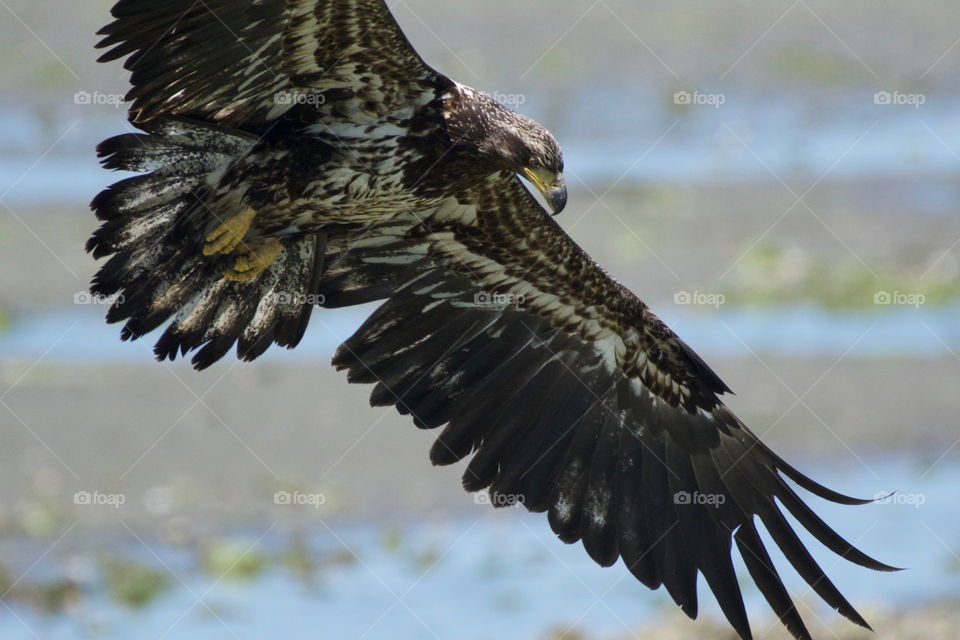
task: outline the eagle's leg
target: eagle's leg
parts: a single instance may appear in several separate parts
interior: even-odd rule
[[[219,253],[227,254],[233,251],[239,244],[248,231],[256,213],[253,208],[248,207],[239,213],[229,217],[205,238],[206,243],[203,248],[203,254],[207,256]]]
[[[275,237],[264,242],[255,244],[244,243],[238,246],[235,251],[236,256],[233,267],[224,271],[224,279],[232,281],[242,282],[251,280],[272,264],[283,248],[282,242]]]

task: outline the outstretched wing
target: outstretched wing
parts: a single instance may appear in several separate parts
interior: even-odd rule
[[[431,87],[440,76],[419,58],[382,0],[264,0],[257,2],[230,0],[121,0],[111,9],[115,20],[98,32],[105,36],[96,46],[109,48],[99,61],[113,60],[132,53],[123,66],[131,72],[132,87],[125,98],[133,101],[130,111],[132,120],[145,120],[160,114],[173,114],[253,129],[269,122],[299,104],[342,103],[340,111],[362,123],[362,117],[382,117],[434,97]]]
[[[717,398],[727,389],[714,372],[634,295],[610,278],[558,227],[513,174],[500,174],[426,216],[412,231],[375,234],[334,259],[321,285],[331,306],[350,303],[351,297],[395,277],[404,283],[335,354],[334,363],[354,382],[376,383],[370,403],[395,406],[422,428],[443,427],[429,455],[435,464],[450,464],[473,453],[462,480],[467,491],[490,489],[493,504],[522,502],[530,511],[547,512],[552,529],[568,544],[580,539],[589,555],[602,566],[620,559],[650,589],[662,585],[691,618],[697,614],[696,579],[702,573],[730,622],[743,639],[751,635],[731,557],[734,540],[750,574],[777,615],[797,639],[809,636],[754,526],[757,516],[797,571],[829,605],[860,626],[868,625],[824,574],[785,519],[775,499],[829,549],[851,561],[878,570],[893,569],[861,553],[826,525],[783,480],[783,475],[821,498],[848,505],[866,502],[835,493],[798,472],[761,443]]]

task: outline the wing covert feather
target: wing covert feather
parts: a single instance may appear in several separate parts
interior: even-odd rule
[[[719,396],[729,390],[719,377],[636,297],[606,274],[566,235],[513,174],[499,174],[458,197],[459,218],[422,214],[404,238],[420,261],[386,303],[336,352],[334,365],[379,380],[376,403],[394,404],[423,428],[444,427],[430,454],[436,464],[450,464],[473,454],[462,481],[466,490],[490,490],[493,505],[523,503],[530,511],[546,511],[551,527],[564,542],[582,541],[589,556],[603,566],[622,558],[630,571],[650,589],[663,585],[688,616],[697,617],[696,577],[702,573],[735,631],[746,639],[751,634],[731,557],[734,539],[749,572],[774,611],[797,638],[810,637],[754,528],[759,517],[796,570],[829,605],[862,627],[867,623],[840,594],[798,539],[775,502],[779,500],[816,539],[854,563],[881,570],[893,570],[855,549],[812,513],[780,476],[786,476],[822,498],[852,505],[862,502],[824,488],[781,460],[726,408]]]

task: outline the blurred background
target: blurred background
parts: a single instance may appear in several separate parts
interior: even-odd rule
[[[824,607],[779,555],[781,572],[812,628],[823,638],[946,638],[960,622],[960,520],[957,516],[960,358],[960,5],[953,3],[801,0],[766,2],[403,0],[389,3],[415,47],[435,68],[540,121],[563,145],[570,202],[558,221],[591,255],[644,300],[708,361],[735,392],[728,404],[775,450],[816,479],[850,495],[894,497],[856,508],[809,502],[851,542],[906,572],[878,574],[847,564],[814,543],[811,550],[847,597],[875,625],[876,635],[855,628]],[[116,177],[98,167],[93,148],[102,138],[130,130],[121,102],[128,78],[120,64],[97,65],[94,32],[109,20],[110,0],[66,4],[2,0],[0,12],[0,230],[0,636],[7,638],[720,638],[733,637],[702,580],[701,622],[687,622],[663,590],[650,594],[621,564],[602,570],[579,547],[560,544],[543,518],[514,508],[495,510],[459,489],[460,466],[432,469],[426,455],[433,437],[390,410],[368,408],[369,388],[350,385],[327,364],[334,349],[371,309],[316,310],[305,340],[295,351],[272,350],[253,365],[226,359],[203,373],[152,358],[153,339],[121,344],[118,327],[103,324],[106,307],[84,293],[97,265],[82,249],[96,222],[86,203]],[[743,586],[757,638],[786,637],[746,577]]]

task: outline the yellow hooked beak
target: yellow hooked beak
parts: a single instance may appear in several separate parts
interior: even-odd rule
[[[561,173],[554,173],[545,168],[534,168],[525,167],[523,171],[524,176],[540,191],[550,207],[554,215],[559,214],[563,209],[567,201],[567,192],[564,179]]]

